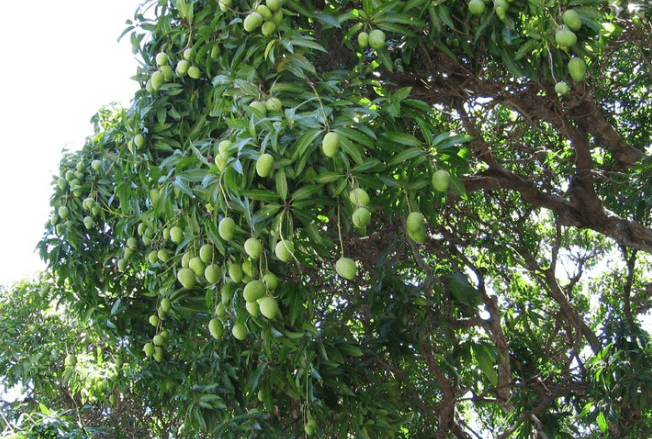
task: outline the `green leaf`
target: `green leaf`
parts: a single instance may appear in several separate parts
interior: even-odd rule
[[[410,134],[399,132],[385,132],[381,135],[386,138],[393,142],[404,145],[409,146],[415,147],[421,145],[420,141]]]
[[[341,28],[341,24],[339,20],[331,15],[321,12],[315,14],[315,18],[321,23],[327,26],[326,27],[326,28],[330,26],[330,27]]]
[[[463,304],[474,307],[481,301],[480,293],[470,284],[466,276],[460,273],[456,273],[445,276],[444,280],[456,301]]]
[[[603,412],[599,412],[597,417],[597,421],[599,429],[603,433],[607,432],[608,428],[608,423]]]
[[[494,356],[487,346],[483,344],[472,344],[471,346],[475,358],[483,373],[489,380],[493,386],[498,386],[498,377],[497,373],[494,368],[496,361]]]
[[[351,356],[358,357],[363,355],[363,351],[358,347],[348,343],[343,343],[338,345],[338,349],[345,354]]]
[[[287,199],[288,193],[288,185],[285,170],[280,168],[275,174],[275,184],[278,195],[283,200]]]
[[[402,151],[393,157],[391,161],[388,164],[391,166],[401,163],[407,160],[410,160],[423,155],[423,150],[418,147],[413,147],[415,148],[410,148]]]

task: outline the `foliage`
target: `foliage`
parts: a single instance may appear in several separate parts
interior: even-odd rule
[[[320,1],[146,1],[126,31],[144,63],[135,78],[142,85],[129,109],[102,109],[94,119],[96,131],[81,151],[65,155],[53,183],[52,216],[39,247],[56,284],[56,300],[115,340],[135,371],[129,390],[161,419],[182,419],[182,423],[151,433],[163,437],[393,437],[469,437],[481,430],[499,437],[632,437],[651,430],[648,393],[650,349],[638,319],[649,309],[650,217],[650,51],[645,39],[651,30],[649,6],[638,2],[496,0],[477,15],[462,1]],[[576,45],[561,45],[554,36],[570,8],[580,16]],[[570,85],[563,95],[555,90],[561,80]]]
[[[150,437],[167,424],[173,424],[161,408],[152,413],[152,407],[163,406],[168,395],[151,394],[148,398],[142,394],[152,380],[148,370],[124,357],[129,351],[122,348],[122,340],[96,321],[88,327],[88,319],[70,312],[65,302],[59,300],[65,288],[57,287],[46,277],[40,277],[32,281],[24,281],[0,291],[0,339],[3,349],[0,353],[0,367],[3,387],[8,388],[16,385],[22,395],[12,401],[2,401],[2,438],[89,438],[107,434],[116,437]]]

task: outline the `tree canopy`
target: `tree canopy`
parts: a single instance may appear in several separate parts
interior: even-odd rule
[[[125,362],[90,393],[74,395],[82,403],[113,395],[103,413],[120,412],[121,401],[134,400],[148,417],[141,437],[477,438],[483,436],[549,438],[643,437],[651,433],[652,348],[640,322],[651,306],[652,108],[652,8],[644,1],[476,0],[305,0],[153,0],[144,2],[125,31],[142,63],[134,79],[142,84],[129,109],[104,108],[94,117],[95,133],[80,151],[65,154],[52,184],[52,215],[38,249],[48,265],[44,303],[62,304],[78,324],[96,327],[97,336],[66,337],[64,353],[78,355],[72,363],[62,354],[54,357],[68,378],[56,381],[74,392],[83,392],[73,379],[94,362]]]

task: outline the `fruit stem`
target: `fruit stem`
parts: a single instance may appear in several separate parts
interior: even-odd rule
[[[558,81],[554,70],[553,60],[553,56],[550,49],[549,45],[546,46],[548,52],[550,65],[551,70],[551,74],[553,78],[553,79],[556,83]]]
[[[340,210],[341,206],[339,202],[338,201],[337,221],[338,236],[340,245],[341,255],[343,258],[344,256],[344,249],[343,245],[341,229],[340,222]]]
[[[231,208],[229,204],[227,195],[221,182],[219,184],[219,188],[221,193],[224,200],[224,202],[227,208],[227,210],[230,210]]]
[[[330,131],[330,126],[328,122],[328,118],[325,111],[323,103],[319,94],[311,81],[307,80],[307,81],[309,85],[313,91],[318,101],[321,111],[322,111],[327,132]]]

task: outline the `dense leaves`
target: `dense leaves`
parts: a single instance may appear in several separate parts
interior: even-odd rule
[[[126,32],[144,63],[134,79],[142,85],[129,109],[102,109],[94,119],[96,131],[81,151],[65,155],[53,186],[53,214],[39,248],[54,278],[58,300],[83,320],[99,327],[145,377],[131,375],[133,393],[162,418],[182,420],[150,434],[166,437],[450,437],[467,438],[483,432],[499,437],[627,437],[649,431],[649,345],[639,319],[649,309],[650,217],[650,50],[645,41],[651,30],[649,7],[635,2],[514,0],[472,6],[460,1],[209,1],[145,1]]]

